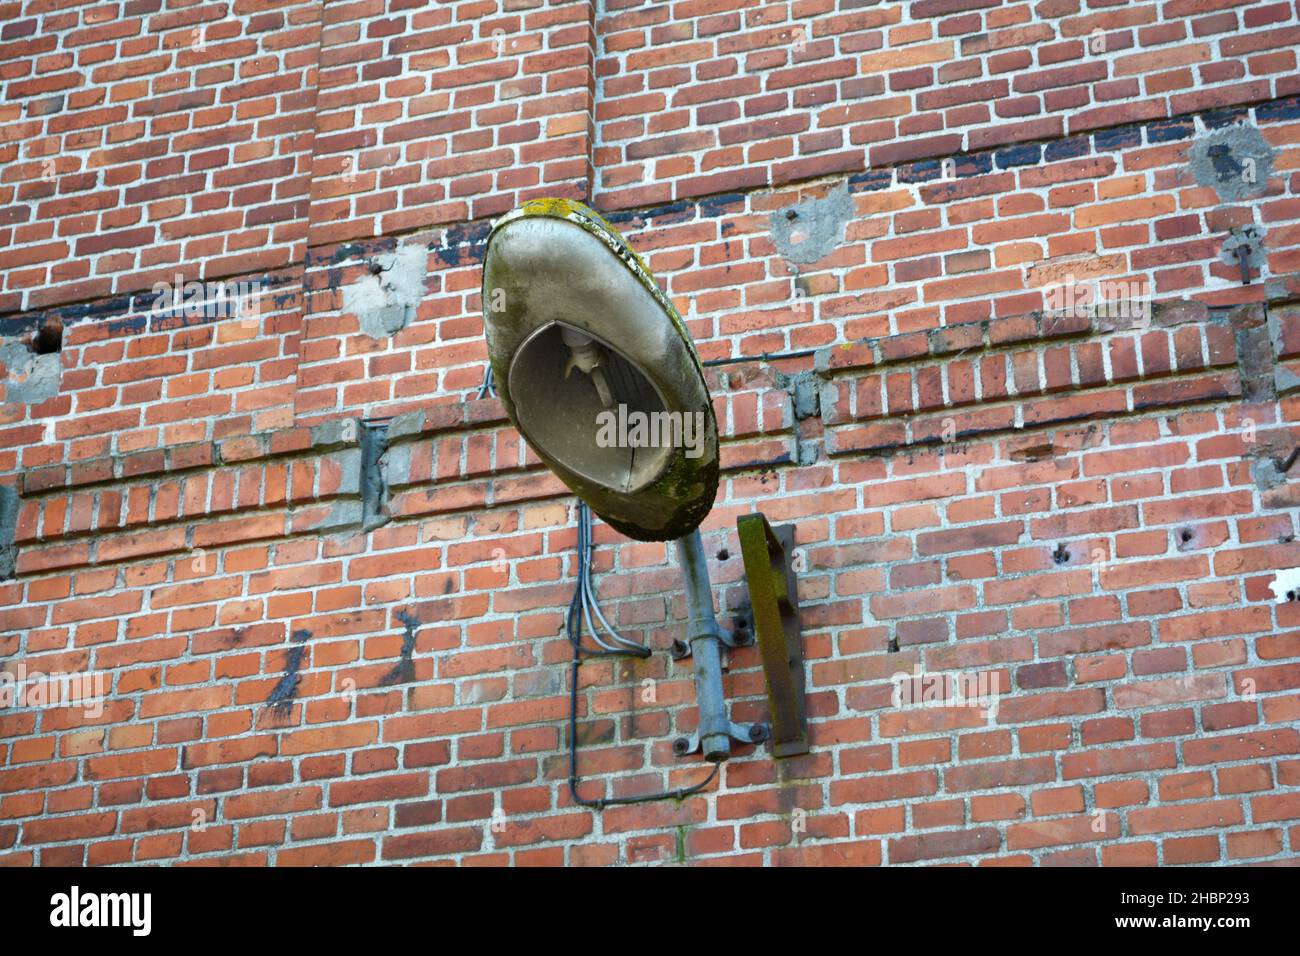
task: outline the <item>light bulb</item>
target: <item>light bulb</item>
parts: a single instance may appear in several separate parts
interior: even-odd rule
[[[610,408],[614,405],[613,398],[601,366],[605,358],[604,350],[589,337],[574,329],[562,325],[561,330],[562,339],[570,351],[570,357],[564,368],[564,378],[568,378],[575,366],[591,378],[603,407]]]

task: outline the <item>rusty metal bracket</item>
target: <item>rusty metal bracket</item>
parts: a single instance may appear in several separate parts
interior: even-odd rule
[[[738,517],[737,525],[753,616],[754,627],[764,666],[771,717],[770,744],[774,757],[786,757],[810,752],[805,701],[805,678],[795,572],[793,566],[794,526],[786,525],[773,529],[760,512]]]

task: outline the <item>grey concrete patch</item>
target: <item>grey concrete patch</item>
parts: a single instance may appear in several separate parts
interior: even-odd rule
[[[423,431],[425,420],[425,414],[423,409],[395,416],[389,423],[387,434],[390,441],[419,435]]]
[[[772,213],[769,218],[774,241],[780,254],[789,261],[804,264],[816,262],[831,253],[844,239],[847,225],[854,215],[854,206],[846,180],[821,199],[811,199]]]
[[[6,387],[4,404],[36,404],[54,397],[58,394],[62,367],[61,355],[57,352],[45,354],[34,354],[22,341],[10,340],[0,344],[0,362],[8,371],[3,381]]]
[[[1284,279],[1274,279],[1267,282],[1266,287],[1266,297],[1269,302],[1286,299],[1290,298],[1291,294]]]
[[[377,339],[389,337],[407,326],[412,320],[424,295],[427,275],[428,249],[425,245],[408,244],[400,247],[393,253],[377,255],[373,261],[379,272],[365,276],[343,289],[343,303],[345,311],[356,315],[363,334]]]
[[[320,449],[358,444],[360,434],[360,425],[358,420],[351,418],[329,419],[310,428],[311,444],[313,448]]]
[[[337,501],[331,504],[328,513],[310,528],[315,533],[322,533],[337,529],[348,528],[353,528],[361,524],[363,520],[363,510],[362,503],[355,499]]]
[[[1190,168],[1198,183],[1214,189],[1221,199],[1227,201],[1238,201],[1263,192],[1272,173],[1273,149],[1256,126],[1243,124],[1230,124],[1201,135],[1192,145],[1189,160]]]
[[[777,373],[775,384],[790,396],[790,408],[795,422],[794,449],[794,460],[801,465],[810,465],[815,463],[818,453],[816,443],[805,439],[797,423],[803,420],[820,416],[823,387],[828,384],[814,372],[805,371],[793,374]]]
[[[345,451],[335,457],[342,475],[337,491],[341,495],[352,495],[362,493],[362,467],[363,449],[357,448]]]
[[[1238,249],[1245,248],[1249,266],[1252,272],[1262,274],[1266,261],[1266,255],[1264,243],[1264,230],[1257,226],[1246,226],[1233,229],[1221,248],[1220,258],[1222,262],[1235,268],[1239,268]]]
[[[389,448],[384,452],[383,460],[387,483],[389,487],[400,486],[409,483],[412,447],[409,443]]]
[[[832,409],[839,398],[839,385],[835,382],[826,381],[821,384],[818,402],[819,415],[825,411]],[[823,420],[827,417],[822,414]]]
[[[817,460],[817,446],[813,442],[796,439],[796,456],[797,464],[801,466],[809,466],[815,464]]]
[[[793,375],[777,374],[777,384],[791,394],[792,406],[796,420],[802,420],[819,415],[820,410],[821,388],[823,381],[814,372],[801,372]]]
[[[1252,474],[1256,487],[1262,490],[1268,490],[1276,487],[1286,482],[1286,474],[1282,472],[1274,460],[1266,457],[1250,459]]]
[[[1300,388],[1300,377],[1282,365],[1274,368],[1274,390],[1278,396],[1288,395]]]
[[[363,520],[364,510],[362,503],[354,500],[336,502],[331,509],[330,519],[335,527],[346,527],[359,524]]]

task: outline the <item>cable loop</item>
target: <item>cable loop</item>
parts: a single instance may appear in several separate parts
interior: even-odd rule
[[[584,657],[650,656],[650,649],[621,635],[606,619],[595,597],[590,574],[592,543],[592,536],[590,512],[585,502],[578,501],[578,578],[566,617],[566,635],[573,648],[570,696],[569,735],[569,791],[575,803],[602,811],[608,806],[632,804],[667,799],[683,799],[706,788],[717,776],[719,764],[715,763],[706,779],[692,786],[639,796],[586,799],[578,794],[580,779],[577,772],[577,720],[579,669]],[[602,650],[593,650],[582,647],[583,621]],[[606,644],[593,620],[593,610],[595,620],[603,626],[608,637],[622,647]]]

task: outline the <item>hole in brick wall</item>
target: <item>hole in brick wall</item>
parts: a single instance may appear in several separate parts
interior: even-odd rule
[[[1300,456],[1300,445],[1293,449],[1285,460],[1274,459],[1276,460],[1279,472],[1287,473]]]
[[[1063,544],[1059,544],[1052,555],[1054,562],[1058,565],[1068,562],[1070,558],[1070,553]]]
[[[63,328],[62,323],[56,320],[48,320],[31,335],[30,350],[35,354],[40,355],[55,354],[61,351]]]
[[[1054,444],[1049,443],[1016,449],[1009,456],[1015,461],[1040,461],[1055,456]]]
[[[1190,542],[1194,536],[1192,531],[1188,528],[1184,528],[1179,530],[1179,539],[1183,544]]]
[[[720,561],[724,561],[728,560],[730,556],[729,551],[725,547],[717,552],[717,559]]]

